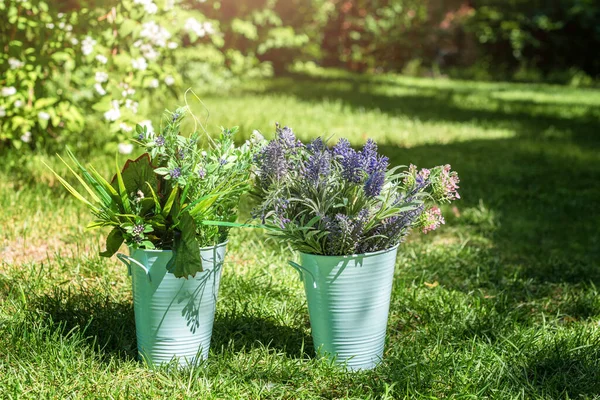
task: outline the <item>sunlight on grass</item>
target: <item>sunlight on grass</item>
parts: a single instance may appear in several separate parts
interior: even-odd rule
[[[218,126],[241,125],[241,141],[257,129],[272,138],[275,122],[290,125],[302,140],[319,136],[349,137],[353,145],[360,145],[371,136],[394,165],[412,163],[423,167],[447,162],[461,174],[461,201],[444,209],[447,224],[435,233],[411,236],[399,249],[383,364],[373,371],[351,374],[315,357],[302,284],[285,262],[295,254],[267,240],[260,230],[235,231],[230,238],[209,359],[193,370],[176,371],[170,366],[151,371],[137,361],[131,289],[124,265],[98,256],[103,232],[83,230],[91,216],[60,187],[41,160],[63,171],[55,155],[36,154],[21,161],[9,153],[0,169],[0,354],[0,398],[125,397],[156,398],[417,398],[422,397],[533,398],[594,397],[600,390],[600,327],[599,271],[600,221],[594,205],[599,195],[600,157],[598,146],[600,92],[544,85],[519,85],[380,76],[366,77],[332,73],[313,77],[299,76],[250,84],[229,97],[202,96],[210,110],[209,131],[216,133]],[[82,160],[93,162],[104,176],[110,176],[114,154],[82,148],[73,149]]]

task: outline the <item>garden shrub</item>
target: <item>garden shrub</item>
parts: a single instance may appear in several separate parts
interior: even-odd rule
[[[127,139],[138,121],[151,126],[149,117],[169,96],[179,96],[187,86],[205,89],[208,84],[223,90],[236,77],[270,75],[269,64],[261,63],[254,55],[223,48],[224,36],[217,20],[209,18],[200,10],[188,6],[184,0],[129,0],[106,2],[57,3],[45,1],[11,0],[0,3],[0,18],[9,23],[0,25],[0,37],[5,39],[0,60],[0,145],[51,149],[67,142],[98,143],[98,129],[109,131],[115,139]]]

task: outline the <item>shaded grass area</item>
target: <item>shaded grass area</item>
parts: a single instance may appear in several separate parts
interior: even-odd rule
[[[401,248],[397,262],[384,363],[371,372],[349,373],[315,357],[303,290],[295,272],[285,265],[292,252],[267,242],[259,231],[237,231],[231,236],[209,359],[196,369],[177,371],[167,367],[152,372],[137,362],[133,313],[129,283],[123,265],[97,257],[98,236],[80,229],[87,217],[82,207],[69,199],[38,161],[54,159],[39,154],[22,163],[19,172],[6,167],[15,156],[7,155],[0,185],[0,238],[5,249],[20,241],[24,255],[16,263],[0,259],[0,393],[3,398],[61,397],[286,398],[413,398],[450,397],[501,398],[591,398],[600,393],[600,302],[596,285],[600,282],[599,215],[596,211],[600,173],[600,91],[571,89],[547,85],[488,84],[381,76],[377,77],[326,74],[319,76],[294,76],[251,85],[230,98],[207,97],[203,100],[211,107],[211,122],[222,126],[240,125],[245,136],[259,128],[268,138],[275,121],[292,126],[305,139],[319,135],[348,136],[355,146],[374,136],[393,164],[415,164],[425,167],[449,162],[461,175],[462,201],[444,210],[448,223],[438,232],[424,236],[413,235]],[[51,238],[70,251],[52,252],[28,262],[26,254]],[[110,157],[98,153],[92,157],[102,166]]]

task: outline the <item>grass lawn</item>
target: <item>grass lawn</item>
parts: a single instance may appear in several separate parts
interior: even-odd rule
[[[549,86],[420,79],[389,76],[368,77],[326,73],[313,76],[293,76],[251,85],[225,97],[207,95],[203,99],[211,111],[209,127],[238,125],[247,137],[256,128],[271,138],[275,121],[291,126],[303,140],[320,135],[349,138],[357,147],[373,136],[394,165],[413,163],[423,168],[447,162],[460,173],[462,200],[445,209],[447,224],[431,235],[413,235],[400,248],[395,275],[384,363],[372,371],[352,374],[314,357],[304,292],[296,272],[285,264],[294,253],[267,241],[259,231],[234,231],[230,240],[209,359],[197,368],[179,371],[166,367],[152,372],[136,361],[135,331],[130,283],[123,264],[98,257],[103,232],[85,232],[83,228],[90,218],[82,206],[69,197],[41,164],[42,159],[58,166],[55,157],[36,155],[20,161],[12,154],[3,154],[0,176],[0,398],[357,398],[421,398],[450,397],[491,398],[591,398],[600,394],[600,254],[600,91]],[[103,166],[107,175],[112,155],[97,152],[93,156],[79,155]]]

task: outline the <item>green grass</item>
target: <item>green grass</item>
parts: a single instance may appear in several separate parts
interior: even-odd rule
[[[225,97],[207,95],[202,99],[211,109],[208,127],[239,125],[245,135],[258,128],[269,137],[276,121],[292,126],[303,140],[320,134],[349,137],[356,146],[373,136],[395,165],[413,163],[425,167],[448,162],[461,175],[462,200],[446,210],[447,224],[435,234],[413,236],[401,246],[396,269],[384,363],[371,372],[349,373],[314,357],[304,293],[295,271],[285,265],[292,252],[265,241],[258,231],[235,231],[230,242],[209,360],[194,370],[177,371],[167,367],[152,372],[136,361],[135,331],[129,282],[123,265],[97,256],[102,232],[84,232],[88,216],[40,164],[42,159],[57,165],[54,158],[37,154],[19,162],[10,154],[3,155],[0,179],[0,398],[8,398],[342,398],[421,398],[444,397],[497,398],[591,398],[600,394],[600,299],[596,285],[600,284],[600,215],[596,207],[600,193],[600,91],[545,85],[523,85],[325,73],[318,76],[292,76],[249,86]],[[102,165],[113,157],[100,152],[92,158]]]

